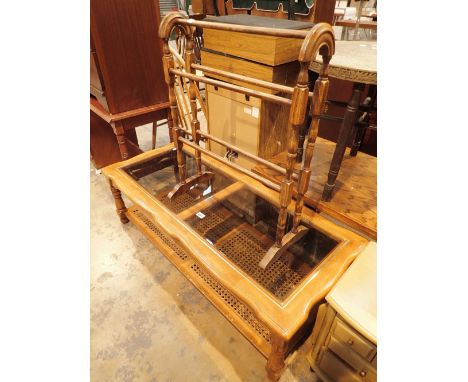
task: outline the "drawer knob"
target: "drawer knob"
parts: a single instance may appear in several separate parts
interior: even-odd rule
[[[365,377],[367,374],[367,372],[363,370],[362,369],[359,373],[359,374],[361,377]]]
[[[347,342],[348,345],[352,346],[354,343],[355,342],[351,339],[348,339]]]

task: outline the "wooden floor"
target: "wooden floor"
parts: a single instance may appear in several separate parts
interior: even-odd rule
[[[375,240],[377,239],[377,158],[360,152],[354,157],[350,157],[348,148],[345,155],[336,183],[332,199],[329,203],[320,200],[323,191],[335,146],[335,143],[318,137],[312,162],[312,175],[308,190],[305,197],[305,203],[341,222],[365,234]],[[270,179],[279,182],[282,176],[277,172],[259,164],[252,170]],[[285,167],[286,151],[268,160]]]

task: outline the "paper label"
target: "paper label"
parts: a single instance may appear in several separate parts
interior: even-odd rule
[[[244,113],[249,114],[247,115],[252,115],[252,109],[249,107],[244,107]]]
[[[259,109],[256,107],[252,107],[252,117],[257,118],[258,120],[259,113]]]

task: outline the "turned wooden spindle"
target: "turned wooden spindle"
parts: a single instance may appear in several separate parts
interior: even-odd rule
[[[308,231],[307,227],[300,225],[303,206],[303,196],[308,187],[311,169],[310,169],[315,141],[318,129],[319,116],[324,107],[328,88],[328,64],[334,52],[335,45],[333,31],[330,25],[325,23],[319,23],[309,31],[302,45],[298,60],[301,67],[293,93],[288,126],[288,149],[286,173],[281,184],[280,197],[280,209],[278,218],[275,243],[267,252],[258,265],[264,269],[287,250],[290,246],[302,238]],[[292,199],[292,188],[293,184],[292,177],[298,149],[298,142],[297,138],[298,130],[305,121],[309,93],[308,88],[308,67],[319,51],[324,59],[321,72],[321,79],[316,84],[312,98],[312,120],[303,164],[301,168],[297,188],[299,197],[296,201],[293,222],[293,227],[285,236],[285,231],[287,219],[287,208]]]
[[[298,149],[296,161],[297,163],[301,163],[303,159],[304,153],[304,145],[306,136],[308,132],[309,120],[309,118],[306,118],[303,125],[300,130],[299,134],[298,145]],[[313,72],[309,71],[308,84],[309,89],[311,89],[313,82],[314,84],[313,77]],[[309,93],[309,100],[307,109],[312,109],[311,98],[311,94],[313,97],[313,93]]]
[[[293,92],[292,99],[292,103],[289,115],[288,128],[287,160],[286,169],[286,173],[281,183],[280,198],[280,208],[277,225],[276,236],[276,245],[281,247],[281,241],[284,235],[287,219],[287,207],[292,199],[292,191],[293,181],[292,176],[296,162],[297,151],[298,147],[298,138],[299,128],[303,125],[306,114],[309,90],[308,85],[308,62],[301,62],[301,66],[296,85]]]
[[[164,39],[163,46],[164,71],[165,73],[166,83],[168,84],[171,115],[173,123],[173,129],[172,127],[174,145],[177,151],[177,159],[179,172],[180,182],[185,183],[186,176],[185,163],[185,155],[182,150],[182,145],[178,139],[181,135],[181,128],[179,124],[179,119],[177,109],[177,102],[174,89],[175,79],[175,75],[169,72],[169,69],[174,69],[174,60],[169,48],[169,38]]]
[[[125,135],[125,130],[123,126],[122,121],[116,121],[111,124],[111,125],[116,136],[117,141],[122,160],[127,160],[129,157],[129,155],[127,143],[127,139]]]
[[[299,176],[293,225],[292,231],[296,232],[301,221],[301,216],[304,203],[304,197],[309,185],[311,173],[311,164],[320,122],[320,116],[324,111],[326,105],[325,102],[327,98],[329,85],[328,74],[328,67],[331,57],[324,54],[322,57],[323,62],[319,76],[315,83],[314,88],[311,107],[312,115],[312,119],[308,134],[305,152],[304,159]]]
[[[129,220],[126,215],[127,209],[123,200],[121,194],[120,190],[115,187],[110,179],[109,180],[110,187],[113,195],[116,207],[116,210],[121,222],[125,224],[129,222]]]
[[[200,123],[197,117],[197,102],[196,91],[197,83],[193,79],[189,79],[189,84],[188,91],[190,103],[191,115],[191,127],[192,137],[195,144],[199,145],[200,140],[200,136],[198,132],[197,132],[200,128]],[[186,38],[185,63],[185,71],[196,75],[196,70],[191,65],[195,63],[194,48],[194,28],[191,28],[190,33]],[[198,175],[201,175],[202,170],[201,155],[200,151],[196,149],[195,153],[196,169]]]
[[[172,111],[170,110],[167,116],[167,120],[169,135],[169,139],[172,144],[173,141],[173,134],[174,126],[172,116]]]

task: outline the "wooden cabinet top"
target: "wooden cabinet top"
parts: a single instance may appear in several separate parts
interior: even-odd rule
[[[354,328],[375,344],[377,344],[377,288],[376,281],[377,271],[376,267],[377,263],[376,242],[370,242],[362,253],[360,254],[326,297],[327,302]]]

